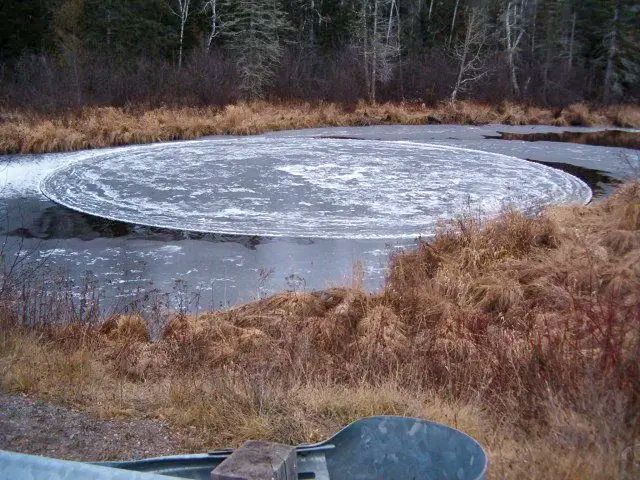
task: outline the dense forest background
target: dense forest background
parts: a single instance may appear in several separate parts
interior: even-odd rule
[[[51,112],[87,105],[213,105],[260,97],[272,100],[324,100],[352,103],[362,99],[370,101],[417,101],[429,103],[467,98],[494,103],[507,99],[557,106],[583,100],[599,103],[632,102],[640,99],[640,3],[630,0],[171,0],[0,0],[0,104]]]

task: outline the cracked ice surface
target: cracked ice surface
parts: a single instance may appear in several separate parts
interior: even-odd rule
[[[505,155],[449,146],[399,141],[304,138],[255,137],[238,139],[206,140],[138,146],[95,152],[52,172],[41,183],[41,191],[54,201],[76,210],[102,217],[138,224],[194,231],[278,237],[358,238],[400,238],[432,233],[438,219],[450,218],[470,207],[489,215],[508,205],[527,211],[551,203],[589,202],[592,192],[582,181],[562,171]]]

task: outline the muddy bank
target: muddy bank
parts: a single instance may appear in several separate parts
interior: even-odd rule
[[[632,149],[640,149],[640,132],[636,132],[617,130],[605,130],[601,131],[578,132],[574,131],[531,133],[507,132],[497,132],[500,134],[495,136],[489,135],[484,137],[488,139],[518,140],[534,142],[539,141],[564,142],[598,146],[629,148]]]

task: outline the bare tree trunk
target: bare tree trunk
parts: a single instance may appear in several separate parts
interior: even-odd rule
[[[604,80],[603,91],[603,99],[604,103],[610,103],[612,99],[613,93],[614,64],[618,53],[618,26],[620,14],[620,0],[616,0],[614,11],[614,15],[612,23],[611,30],[608,35],[610,37],[610,41]]]
[[[387,28],[386,39],[386,44],[389,45],[390,41],[391,33],[393,22],[394,7],[395,8],[396,8],[396,4],[395,0],[391,0],[391,6],[390,4],[388,23]]]
[[[316,44],[316,38],[315,21],[311,20],[309,28],[308,44],[312,46]],[[309,6],[310,10],[318,15],[319,23],[322,22],[322,18],[319,12],[316,8],[314,0],[310,0]]]
[[[455,85],[450,97],[450,103],[455,103],[458,95],[466,86],[486,76],[488,70],[481,65],[482,58],[481,57],[486,37],[486,27],[485,18],[477,8],[473,8],[468,11],[463,42],[457,44],[453,51],[454,58],[459,59],[459,65],[457,77]]]
[[[576,14],[574,11],[572,18],[572,23],[570,37],[569,48],[569,52],[567,70],[569,72],[571,71],[573,62],[573,56],[574,46],[575,34],[576,18]]]
[[[430,22],[431,20],[434,3],[434,0],[431,0],[430,3],[428,14],[428,21]]]
[[[107,10],[107,21],[106,42],[109,47],[111,44],[112,28],[111,30],[112,24],[111,10],[109,7]]]
[[[180,27],[179,49],[179,58],[178,65],[180,69],[182,65],[183,50],[183,46],[184,28],[184,24],[182,21]]]
[[[209,0],[203,5],[202,12],[205,12],[208,8],[210,11],[210,29],[209,33],[207,37],[206,47],[206,51],[210,53],[211,46],[213,41],[219,34],[218,24],[217,7],[217,0]]]
[[[453,33],[454,31],[456,18],[459,5],[459,0],[456,0],[454,7],[454,11],[453,13],[450,31],[447,43],[447,48],[449,48],[452,40]]]
[[[363,0],[362,5],[361,19],[362,27],[362,33],[363,55],[364,65],[365,81],[366,85],[367,95],[370,96],[371,88],[371,77],[369,69],[371,63],[369,59],[369,51],[368,18],[367,12],[368,8],[368,4],[366,0]]]
[[[520,96],[520,90],[516,73],[515,56],[518,50],[518,46],[523,36],[524,30],[521,24],[522,20],[522,12],[524,9],[524,0],[519,14],[518,11],[518,4],[517,0],[510,0],[507,5],[507,10],[505,14],[505,27],[507,54],[507,59],[509,70],[510,80],[512,92],[515,96]]]
[[[507,12],[505,18],[505,23],[507,46],[507,55],[510,78],[512,93],[517,93],[519,89],[518,87],[516,73],[515,73],[514,50],[512,44],[512,32],[513,26],[511,22],[510,16],[511,8],[511,3],[510,1],[507,7]]]
[[[455,103],[458,93],[460,87],[462,82],[464,71],[464,66],[466,62],[466,58],[468,54],[468,44],[467,46],[468,39],[468,35],[466,35],[463,55],[460,61],[460,65],[456,83],[451,95],[450,100],[451,104]]]
[[[179,52],[178,65],[180,69],[182,65],[183,53],[183,49],[184,29],[187,21],[190,14],[190,4],[191,0],[177,0],[178,6],[178,11],[174,10],[170,5],[171,12],[179,18],[180,25],[179,42]]]
[[[362,53],[363,67],[365,77],[367,96],[368,100],[375,103],[377,99],[377,89],[378,83],[385,83],[390,80],[394,66],[394,60],[400,57],[400,21],[397,0],[392,0],[388,3],[383,0],[362,0],[359,24],[356,38]],[[389,8],[389,13],[384,9]]]
[[[467,56],[469,51],[471,32],[472,28],[470,24],[472,20],[469,20],[470,23],[467,25],[463,47],[463,48],[460,60],[460,64],[458,73],[456,83],[451,95],[450,102],[453,103],[455,102],[460,86],[461,86],[465,68]]]
[[[390,51],[394,51],[393,56],[398,58],[399,81],[399,85],[401,92],[401,97],[403,97],[402,63],[401,58],[400,24],[400,14],[398,4],[396,0],[391,0],[389,12],[385,42],[385,52],[387,55]],[[393,23],[394,15],[396,20],[396,32],[394,44],[392,44],[392,33],[394,22]]]
[[[537,14],[538,0],[533,0],[532,21],[531,42],[530,49],[532,56],[535,51],[536,40],[537,18]]]
[[[370,99],[375,105],[376,99],[376,81],[377,75],[378,53],[377,43],[378,33],[378,12],[379,0],[374,0],[374,13],[373,17],[374,19],[372,37],[373,41],[372,43],[373,47],[372,56],[372,69],[371,82]]]
[[[403,72],[402,55],[401,32],[401,25],[400,14],[398,4],[396,0],[394,0],[394,4],[396,13],[396,23],[397,50],[396,54],[398,59],[398,72],[400,95],[401,99],[404,100],[404,81]]]
[[[514,55],[513,51],[510,50],[508,53],[508,60],[510,71],[510,77],[513,94],[517,97],[521,96],[520,95],[520,91],[516,73]]]

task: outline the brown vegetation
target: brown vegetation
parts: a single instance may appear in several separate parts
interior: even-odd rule
[[[632,478],[639,473],[631,453],[640,438],[640,183],[623,185],[615,195],[593,205],[555,208],[533,218],[512,211],[485,223],[468,216],[443,225],[434,240],[393,258],[386,287],[380,294],[368,294],[355,286],[308,293],[289,292],[227,310],[194,316],[176,315],[166,325],[158,338],[151,342],[139,315],[111,319],[101,326],[23,327],[7,313],[0,334],[0,369],[4,391],[23,392],[83,409],[103,417],[152,417],[167,419],[177,428],[195,426],[189,449],[198,451],[237,444],[249,437],[296,443],[323,439],[341,426],[361,416],[385,413],[421,416],[459,427],[480,440],[491,452],[491,478]]]
[[[622,127],[640,127],[640,109],[635,106],[620,106],[601,109],[590,107],[585,104],[576,104],[563,109],[554,110],[505,102],[495,106],[472,102],[443,103],[432,108],[419,103],[398,103],[370,104],[362,102],[349,106],[332,103],[273,103],[256,101],[217,108],[180,108],[128,109],[109,107],[85,108],[77,112],[52,117],[26,112],[0,112],[0,153],[44,153],[181,139],[193,139],[206,135],[223,134],[244,135],[280,130],[315,127],[390,124],[424,124],[435,123],[458,124],[479,124],[496,123],[516,125],[531,124],[545,124],[561,126],[580,125],[584,126],[607,125]]]

